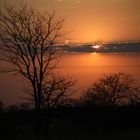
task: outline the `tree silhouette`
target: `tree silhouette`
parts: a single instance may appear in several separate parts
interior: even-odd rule
[[[45,111],[45,115],[41,115],[40,122],[39,122],[41,126],[43,131],[45,130],[45,133],[48,134],[49,134],[49,126],[51,122],[52,116],[51,110],[61,107],[66,107],[72,99],[71,96],[73,93],[74,92],[73,87],[76,81],[72,78],[64,77],[56,75],[52,75],[46,82],[42,87],[41,98],[40,100],[41,104],[41,109],[43,114]],[[34,98],[32,90],[26,89],[27,96],[23,98],[32,104],[34,100]]]
[[[76,81],[72,78],[65,77],[56,75],[51,75],[48,80],[42,85],[41,99],[41,110],[45,110],[47,112],[51,109],[57,108],[62,106],[66,106],[70,99],[72,98],[70,98],[74,91],[73,88]],[[28,89],[25,91],[27,94],[27,96],[22,98],[33,104],[32,103],[34,102],[34,95],[32,90]]]
[[[126,73],[111,73],[113,74],[108,74],[103,77],[104,78],[99,79],[99,81],[94,83],[87,91],[83,96],[81,99],[84,104],[88,104],[89,105],[94,104],[107,105],[114,106],[112,105],[130,104],[136,104],[140,103],[140,93],[138,88],[136,85],[135,81],[131,75]]]
[[[3,72],[13,72],[14,74],[18,74],[22,76],[28,80],[31,84],[33,90],[34,102],[36,112],[40,112],[41,108],[41,101],[42,96],[41,94],[45,84],[49,76],[51,71],[55,68],[59,60],[60,55],[60,51],[56,48],[55,43],[57,42],[58,38],[62,36],[62,29],[64,21],[60,16],[57,19],[55,9],[51,12],[47,12],[42,13],[31,8],[26,5],[17,8],[10,6],[5,7],[1,9],[0,14],[0,37],[3,44],[0,47],[1,55],[0,60],[9,63],[8,67],[1,70]]]

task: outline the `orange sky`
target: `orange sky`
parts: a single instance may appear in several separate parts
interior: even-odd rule
[[[101,41],[107,42],[110,41],[133,41],[140,40],[140,0],[6,0],[7,3],[11,3],[15,5],[18,5],[18,3],[25,2],[30,5],[41,10],[46,9],[52,7],[56,8],[62,16],[67,16],[67,21],[66,19],[64,30],[70,32],[64,39],[71,40],[84,42]],[[0,0],[1,4],[5,3],[5,0]]]

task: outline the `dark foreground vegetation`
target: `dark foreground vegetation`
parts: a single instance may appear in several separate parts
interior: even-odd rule
[[[72,87],[74,83],[70,80],[60,79],[53,79],[53,82],[48,82],[50,83],[44,91],[42,95],[42,107],[40,112],[36,112],[32,103],[28,104],[24,103],[20,105],[12,106],[5,108],[2,102],[0,104],[0,130],[2,139],[27,140],[43,140],[47,139],[54,140],[74,140],[107,139],[113,140],[136,139],[140,139],[140,93],[139,89],[136,85],[135,81],[130,74],[122,73],[113,73],[106,75],[90,86],[79,99],[72,99],[68,93],[72,92]]]
[[[35,116],[33,110],[11,110],[7,112],[1,112],[0,117],[0,126],[1,138],[5,139],[24,140],[48,139],[53,140],[71,140],[104,139],[113,140],[123,139],[121,140],[128,139],[140,139],[140,106],[116,106],[112,107],[98,106],[93,106],[91,107],[64,107],[57,109],[51,111],[52,116],[51,121],[49,128],[49,135],[47,135],[45,126],[40,133],[36,132],[37,130],[35,126]],[[44,113],[44,120],[46,115]]]

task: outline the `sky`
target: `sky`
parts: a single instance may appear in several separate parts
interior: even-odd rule
[[[139,41],[140,39],[140,7],[139,9],[140,4],[140,0],[0,0],[0,4],[2,5],[5,3],[10,3],[16,6],[17,6],[22,3],[26,3],[37,9],[42,10],[49,9],[53,7],[57,10],[59,15],[66,17],[66,19],[64,29],[64,30],[69,33],[64,37],[64,42],[92,42],[99,41],[103,42],[130,41]]]

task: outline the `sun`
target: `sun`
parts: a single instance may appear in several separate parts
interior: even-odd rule
[[[98,45],[92,45],[94,46],[90,46],[95,49],[97,49],[101,47]]]

